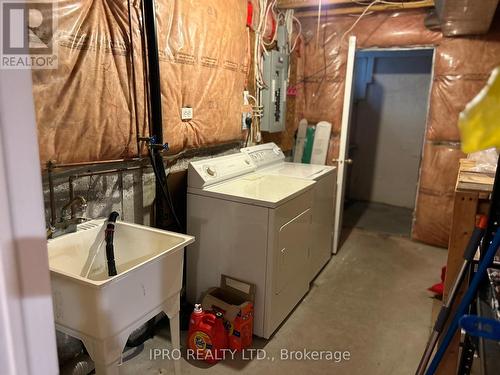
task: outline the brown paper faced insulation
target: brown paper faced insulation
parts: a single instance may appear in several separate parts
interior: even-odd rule
[[[460,136],[457,124],[460,112],[464,110],[466,105],[478,94],[485,85],[487,81],[482,78],[478,78],[467,76],[435,76],[432,86],[426,139],[433,141],[460,141]]]
[[[87,2],[71,0],[54,2],[54,17],[58,23],[53,43],[57,45],[58,55],[58,70],[33,70],[33,92],[38,130],[40,154],[42,164],[51,159],[60,163],[103,160],[137,156],[137,132],[144,132],[144,99],[141,92],[135,92],[133,87],[134,75],[133,64],[139,71],[142,67],[140,49],[133,59],[130,53],[131,44],[140,44],[140,36],[135,34],[132,43],[129,37],[128,6],[126,2],[118,1],[101,1]],[[136,26],[138,14],[136,9],[132,8],[131,17]],[[142,86],[143,82],[139,74],[135,77],[137,85]]]
[[[175,153],[184,149],[210,145],[242,138],[241,125],[244,83],[249,67],[246,26],[246,2],[236,1],[229,7],[227,1],[179,1],[162,1],[158,13],[168,17],[159,17],[159,46],[161,63],[162,97],[165,139],[170,143],[171,151]],[[187,121],[181,121],[181,110],[184,106],[193,108],[194,119]]]
[[[433,195],[420,191],[418,194],[418,204],[414,215],[414,222],[412,230],[412,239],[420,241],[434,246],[447,247],[448,244],[453,212],[453,196],[447,195]]]
[[[87,162],[138,156],[137,136],[149,136],[146,107],[144,62],[145,57],[140,3],[115,0],[85,2],[73,0],[55,1],[55,17],[58,25],[54,40],[58,47],[58,69],[33,71],[33,88],[39,137],[40,153],[42,164],[50,159],[58,163]],[[235,1],[229,6],[225,0],[206,1],[198,0],[159,0],[157,4],[157,21],[163,112],[164,142],[168,142],[172,154],[187,148],[204,146],[241,139],[242,96],[249,64],[246,25],[247,1]],[[194,119],[186,121],[181,120],[182,107],[192,107]]]
[[[467,156],[461,152],[459,145],[433,144],[430,142],[426,142],[421,166],[420,183],[420,191],[435,195],[450,196],[454,195],[454,189],[457,179],[460,159]]]

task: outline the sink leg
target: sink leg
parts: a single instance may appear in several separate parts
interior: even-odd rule
[[[84,336],[81,338],[90,356],[95,364],[96,375],[119,375],[119,366],[121,363],[123,350],[130,332],[122,332],[122,333],[104,340],[98,340]]]
[[[172,350],[176,351],[180,350],[180,320],[179,316],[180,306],[180,291],[174,295],[164,302],[163,309],[169,319],[170,323],[170,329],[172,346]],[[181,365],[180,360],[174,360],[174,371],[175,375],[181,375]]]
[[[173,349],[176,351],[180,350],[180,327],[179,310],[174,315],[170,316],[169,315],[170,327],[171,338]],[[174,371],[175,375],[181,375],[181,369],[180,360],[174,360]]]
[[[95,371],[96,375],[119,375],[119,361],[117,361],[110,364],[98,363],[100,362],[95,362]]]

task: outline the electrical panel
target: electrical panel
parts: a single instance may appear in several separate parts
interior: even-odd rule
[[[280,132],[285,129],[286,111],[286,103],[288,79],[289,61],[289,54],[276,50],[271,50],[264,57],[263,68],[264,78],[267,88],[262,89],[261,94],[263,109],[263,116],[261,119],[261,130],[269,132]]]

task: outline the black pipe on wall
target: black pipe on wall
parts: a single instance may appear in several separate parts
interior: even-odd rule
[[[156,8],[154,0],[144,0],[143,5],[144,21],[146,37],[147,51],[147,61],[148,81],[150,108],[150,136],[154,139],[149,146],[151,148],[150,152],[151,162],[154,168],[156,180],[155,207],[155,219],[157,227],[162,227],[162,221],[165,216],[167,199],[163,191],[163,187],[167,182],[167,178],[160,149],[152,146],[152,143],[159,145],[163,144],[163,131],[160,74],[159,57],[158,50],[157,35]]]
[[[155,0],[143,0],[144,14],[144,19],[146,35],[148,67],[149,83],[148,81],[150,96],[150,118],[152,125],[152,130],[153,134],[156,138],[156,143],[163,144],[162,112],[160,74],[158,47],[157,38],[157,26],[155,8]]]

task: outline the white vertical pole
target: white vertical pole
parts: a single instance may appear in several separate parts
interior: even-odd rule
[[[0,333],[0,373],[10,375],[20,375],[39,374],[50,375],[58,373],[58,367],[48,261],[40,166],[30,70],[0,70]]]

